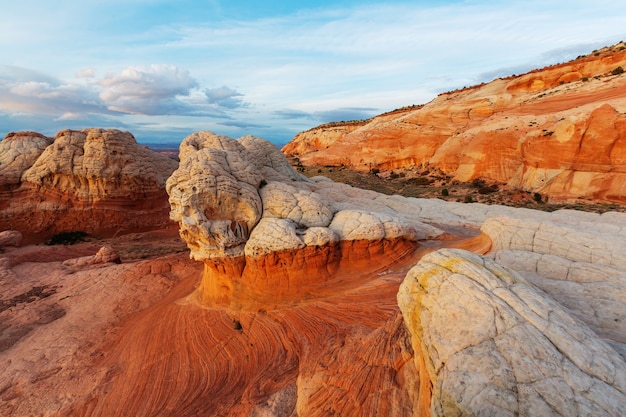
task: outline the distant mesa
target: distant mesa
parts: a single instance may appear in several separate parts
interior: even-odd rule
[[[480,178],[507,184],[512,187],[548,196],[552,201],[581,199],[626,204],[626,76],[616,69],[626,67],[626,44],[620,43],[572,61],[468,88],[442,94],[424,106],[404,109],[380,115],[360,125],[352,123],[324,125],[299,134],[281,150],[288,156],[296,157],[303,166],[342,166],[361,171],[376,169],[381,171],[400,170],[418,166],[440,170],[454,180],[465,182]]]

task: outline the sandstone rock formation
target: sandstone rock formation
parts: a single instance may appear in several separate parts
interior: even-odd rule
[[[118,371],[101,363],[102,357],[108,357],[123,325],[132,317],[148,307],[161,302],[170,302],[189,293],[193,288],[201,271],[188,257],[187,253],[165,254],[160,257],[131,262],[101,264],[99,268],[69,268],[62,263],[79,256],[94,252],[98,246],[88,242],[70,246],[25,245],[19,248],[6,248],[0,255],[0,415],[17,417],[38,415],[69,416],[63,409],[78,402],[97,399],[112,375]],[[123,242],[127,245],[134,243],[123,241],[123,236],[109,242],[117,247]],[[159,241],[151,241],[147,245],[156,245]]]
[[[12,246],[16,247],[19,246],[22,239],[22,235],[20,232],[12,230],[7,230],[0,233],[0,248],[7,246]]]
[[[61,130],[53,140],[32,132],[9,134],[0,144],[0,230],[13,229],[20,231],[24,236],[25,241],[42,241],[57,233],[65,231],[81,231],[98,236],[107,236],[167,225],[167,197],[164,189],[165,181],[178,164],[174,160],[155,153],[137,144],[131,133],[114,130],[88,129],[81,131]]]
[[[63,265],[66,266],[72,270],[78,270],[89,266],[110,263],[121,263],[121,259],[118,253],[117,253],[109,246],[102,246],[95,255],[81,257],[77,258],[69,259],[63,262]]]
[[[307,179],[298,174],[272,144],[251,136],[237,140],[200,131],[182,141],[179,167],[166,182],[173,217],[191,253],[182,253],[172,229],[116,236],[71,246],[9,245],[0,250],[0,415],[23,416],[277,416],[578,415],[620,415],[626,402],[625,335],[624,321],[626,213],[593,214],[568,211],[549,212],[383,195],[339,184],[322,177]],[[95,201],[106,186],[96,178]]]
[[[424,366],[421,377],[428,375],[432,384],[431,415],[438,416],[467,415],[530,416],[571,416],[576,415],[619,416],[626,401],[626,361],[591,330],[546,294],[513,272],[488,259],[459,250],[440,250],[426,256],[410,271],[400,289],[398,301],[413,338],[414,349],[422,355],[415,364]],[[420,383],[429,384],[423,378]]]
[[[412,167],[436,168],[460,181],[469,181],[478,177],[506,183],[527,191],[538,192],[560,200],[588,199],[625,203],[626,171],[624,158],[626,147],[626,75],[613,70],[626,67],[626,51],[623,43],[573,61],[457,91],[442,94],[424,106],[396,111],[373,118],[367,123],[342,135],[332,135],[333,141],[327,140],[327,128],[321,127],[300,134],[282,149],[286,155],[297,156],[302,165],[344,166],[361,171],[402,169]]]
[[[226,303],[234,307],[248,304],[256,297],[255,307],[263,299],[280,304],[281,298],[273,290],[287,286],[310,292],[310,275],[303,267],[305,262],[314,262],[325,270],[315,278],[318,286],[330,280],[344,258],[366,258],[388,246],[395,247],[396,253],[387,260],[392,263],[409,254],[419,238],[436,237],[444,231],[424,224],[414,215],[411,207],[392,197],[354,190],[321,177],[310,180],[298,174],[275,147],[262,139],[247,137],[239,141],[207,132],[198,132],[187,137],[181,145],[180,165],[167,182],[167,190],[170,196],[171,218],[180,223],[181,237],[187,241],[194,259],[206,262],[205,278],[198,293],[202,303]],[[236,274],[237,278],[224,280],[224,269]]]

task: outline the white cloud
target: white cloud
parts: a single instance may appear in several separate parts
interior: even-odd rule
[[[80,70],[76,72],[76,77],[79,78],[94,78],[95,76],[95,69],[93,68],[85,68],[87,69]]]
[[[188,106],[177,97],[181,96],[188,96],[191,89],[195,88],[198,84],[186,70],[180,70],[174,65],[151,65],[150,67],[132,66],[125,69],[120,74],[109,74],[97,83],[103,88],[99,96],[107,105],[110,110],[126,113],[160,115],[171,114],[181,111],[186,112]]]
[[[97,93],[91,86],[87,86],[62,82],[53,78],[34,71],[17,67],[11,67],[0,75],[0,110],[9,113],[49,114],[78,113],[84,114],[89,112],[104,113],[109,113],[98,98]]]
[[[218,105],[219,106],[232,109],[240,107],[244,105],[242,99],[243,94],[242,94],[231,88],[224,86],[212,89],[206,89],[204,92],[206,96],[209,103]]]

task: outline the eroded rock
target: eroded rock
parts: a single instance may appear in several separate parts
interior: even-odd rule
[[[321,274],[314,283],[307,278],[307,268],[314,267],[317,275],[320,263],[326,263],[324,270],[335,271],[343,258],[369,258],[380,251],[374,247],[392,247],[388,243],[396,239],[407,242],[398,253],[388,258],[390,262],[408,254],[407,247],[416,247],[418,239],[438,236],[442,230],[420,222],[410,205],[393,197],[356,189],[321,178],[308,179],[297,173],[288,163],[286,159],[272,144],[259,138],[245,137],[237,140],[207,132],[197,132],[186,138],[181,145],[180,165],[167,182],[172,218],[180,224],[181,236],[189,245],[192,258],[206,262],[205,278],[199,290],[201,302],[229,303],[238,297],[247,298],[236,302],[249,305],[253,298],[267,299],[274,282],[291,287],[298,295],[306,290],[296,290],[299,285],[320,285],[333,274]],[[299,252],[306,249],[308,259],[318,259],[308,265],[288,258],[302,259]],[[361,245],[340,245],[352,241],[364,241]],[[228,272],[238,276],[228,278]]]
[[[9,246],[18,247],[22,239],[22,234],[18,231],[11,230],[7,230],[0,233],[0,248],[4,246]]]
[[[282,149],[286,155],[297,157],[304,166],[345,166],[360,171],[409,169],[419,166],[437,169],[459,181],[471,181],[477,178],[484,178],[560,200],[584,199],[625,203],[626,175],[623,158],[626,151],[626,76],[610,74],[617,67],[626,65],[625,45],[621,43],[598,53],[580,57],[573,61],[536,70],[522,75],[496,79],[488,83],[441,94],[424,106],[412,106],[380,115],[355,126],[352,122],[324,125],[299,134]]]
[[[169,220],[167,215],[169,208],[165,191],[165,181],[178,165],[175,161],[137,144],[132,134],[116,130],[86,129],[81,131],[67,130],[59,132],[53,140],[30,132],[8,135],[0,144],[2,158],[0,166],[3,187],[0,191],[0,229],[12,228],[21,232],[27,242],[41,242],[60,232],[69,231],[82,231],[88,234],[102,237],[166,226]]]
[[[626,364],[622,357],[583,323],[573,317],[550,297],[517,274],[483,257],[459,250],[442,249],[426,256],[410,271],[400,288],[398,302],[412,337],[416,359],[423,355],[426,370],[432,384],[431,415],[518,415],[523,416],[546,415],[562,416],[575,415],[596,415],[619,416],[626,401]]]
[[[77,270],[86,267],[94,265],[99,265],[109,263],[114,263],[118,264],[121,263],[121,259],[118,253],[113,250],[110,246],[102,246],[95,255],[76,258],[67,260],[63,262],[63,265],[73,270]]]

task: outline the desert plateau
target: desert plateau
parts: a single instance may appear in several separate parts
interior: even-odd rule
[[[0,415],[10,417],[217,416],[291,417],[338,416],[623,416],[626,411],[626,98],[626,44],[622,42],[568,62],[442,94],[424,105],[409,106],[365,120],[325,124],[299,134],[282,149],[256,135],[233,138],[202,130],[182,138],[177,156],[161,154],[138,143],[129,131],[98,128],[60,130],[54,138],[28,131],[9,133],[0,143]]]

